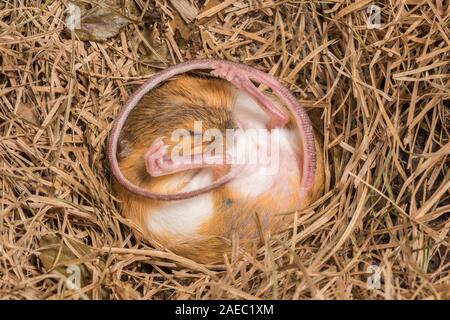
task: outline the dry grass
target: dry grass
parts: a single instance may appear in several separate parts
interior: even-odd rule
[[[199,11],[190,10],[179,16],[176,0],[127,0],[125,5],[135,5],[135,22],[123,28],[120,34],[104,42],[73,41],[63,33],[67,1],[21,0],[0,0],[0,194],[0,297],[7,299],[77,299],[81,297],[99,299],[222,299],[226,298],[333,299],[450,299],[450,253],[449,249],[450,211],[450,3],[443,0],[380,0],[382,29],[368,29],[366,7],[372,1],[279,1],[269,0],[209,1],[206,8],[198,1]],[[307,108],[316,127],[323,131],[326,166],[326,194],[306,211],[297,213],[294,225],[269,239],[258,252],[242,252],[238,247],[224,265],[200,265],[171,253],[155,245],[136,243],[129,225],[118,213],[118,204],[111,193],[109,172],[105,160],[106,139],[116,114],[134,87],[160,67],[196,57],[217,57],[240,61],[276,75],[293,91]],[[82,265],[82,293],[67,288],[64,273],[68,264]],[[373,263],[380,266],[382,282],[381,290],[367,289],[368,269]]]

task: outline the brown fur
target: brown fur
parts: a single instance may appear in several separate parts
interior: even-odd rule
[[[192,131],[193,120],[202,120],[204,129],[211,128],[218,128],[222,130],[235,127],[230,112],[233,102],[232,87],[225,81],[217,79],[204,79],[187,76],[181,76],[164,84],[145,96],[135,108],[127,120],[121,135],[121,145],[126,145],[130,153],[122,157],[119,149],[119,164],[122,172],[130,181],[151,191],[161,193],[176,193],[196,174],[196,170],[175,174],[178,182],[176,187],[166,185],[173,180],[174,175],[155,178],[150,178],[145,170],[144,155],[148,148],[155,138],[163,136],[169,137],[175,128],[184,128]],[[115,182],[114,187],[118,197],[122,202],[123,215],[130,219],[139,226],[144,237],[154,239],[177,253],[202,263],[219,262],[223,255],[230,252],[230,239],[238,237],[241,246],[248,248],[257,244],[260,238],[259,225],[264,233],[277,231],[291,216],[274,218],[274,213],[294,211],[303,208],[318,197],[322,191],[323,181],[323,161],[318,142],[316,142],[317,154],[317,173],[314,187],[308,198],[300,203],[298,197],[293,197],[287,201],[282,201],[274,194],[267,192],[255,199],[244,199],[226,186],[212,191],[214,202],[214,217],[199,227],[198,237],[184,242],[176,241],[169,236],[161,234],[151,234],[146,227],[144,212],[151,211],[156,212],[160,207],[166,205],[164,201],[146,199],[132,194]],[[227,168],[213,171],[216,177],[226,173]],[[297,186],[295,180],[287,182],[294,191]],[[170,139],[164,139],[166,144],[170,143]]]

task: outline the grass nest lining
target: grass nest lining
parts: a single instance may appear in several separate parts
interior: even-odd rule
[[[115,9],[128,20],[116,34],[103,41],[81,40],[84,35],[65,31],[68,1],[4,0],[0,2],[0,195],[0,299],[271,299],[450,299],[450,254],[449,250],[450,210],[450,3],[446,1],[393,0],[387,1],[221,1],[125,0]],[[110,176],[105,158],[106,140],[116,114],[133,89],[160,68],[194,58],[223,58],[251,65],[276,76],[293,92],[308,111],[315,127],[324,135],[323,153],[326,163],[325,194],[308,209],[294,214],[296,222],[278,234],[271,235],[257,252],[244,252],[234,243],[233,254],[221,265],[202,265],[176,255],[155,244],[140,242],[133,236],[129,222],[120,216],[120,205],[111,193]],[[67,286],[67,266],[79,266],[81,274],[80,291]],[[367,27],[369,3],[381,8],[381,27],[373,29]],[[374,268],[380,272],[380,287],[369,286]],[[88,9],[107,6],[107,1],[81,2]]]

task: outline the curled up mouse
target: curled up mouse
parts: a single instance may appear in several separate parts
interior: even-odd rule
[[[243,249],[258,245],[262,237],[277,232],[288,224],[293,215],[276,215],[303,209],[320,196],[323,186],[323,162],[318,141],[306,113],[291,94],[274,78],[251,67],[220,60],[195,60],[171,67],[157,74],[141,86],[129,99],[118,116],[111,131],[108,148],[108,158],[114,178],[113,187],[122,207],[122,214],[138,226],[137,233],[146,239],[152,239],[176,253],[201,263],[218,263],[231,251],[231,239],[237,240]],[[210,76],[194,75],[187,72],[197,70],[210,70]],[[258,82],[272,90],[265,94],[256,87]]]

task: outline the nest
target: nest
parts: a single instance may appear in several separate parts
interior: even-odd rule
[[[351,299],[448,299],[450,290],[449,214],[450,210],[450,31],[450,4],[446,1],[318,1],[232,0],[218,1],[170,0],[79,1],[7,0],[0,3],[0,84],[0,297],[6,299]],[[246,253],[233,238],[233,253],[220,265],[202,265],[176,255],[157,244],[150,244],[135,238],[129,222],[120,216],[120,205],[111,192],[111,178],[105,158],[106,142],[110,128],[121,106],[136,86],[161,68],[194,58],[221,58],[248,64],[274,75],[296,95],[309,114],[316,129],[322,133],[326,175],[324,195],[305,211],[292,213],[295,222],[277,234],[268,235],[259,250]],[[71,6],[81,12],[81,24],[67,31],[66,25]]]

